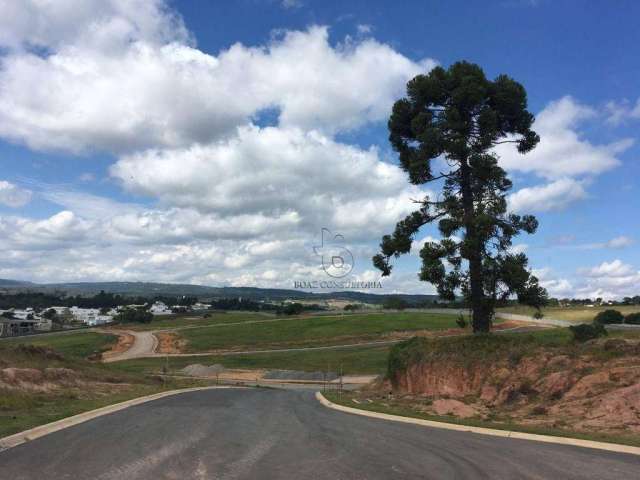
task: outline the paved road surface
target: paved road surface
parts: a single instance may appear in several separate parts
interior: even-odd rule
[[[0,478],[13,480],[34,479],[95,479],[99,480],[178,479],[399,479],[592,479],[600,480],[637,478],[640,471],[640,457],[586,449],[435,429],[357,416],[328,409],[316,402],[311,391],[263,389],[227,389],[182,394],[130,408],[44,437],[0,453]]]

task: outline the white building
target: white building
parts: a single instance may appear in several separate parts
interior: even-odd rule
[[[83,308],[75,307],[76,306],[69,308],[70,314],[77,320],[85,324],[90,326],[94,326],[109,323],[113,320],[113,316],[106,314],[101,314],[99,309]]]
[[[159,301],[156,301],[150,308],[149,310],[151,314],[158,315],[168,315],[172,313],[171,309],[164,303]]]

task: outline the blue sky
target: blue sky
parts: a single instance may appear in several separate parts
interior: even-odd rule
[[[579,2],[575,1],[417,2],[240,0],[236,2],[114,0],[80,2],[64,0],[47,9],[28,1],[10,1],[0,26],[0,243],[6,254],[0,261],[0,277],[39,281],[144,280],[290,288],[295,280],[324,279],[311,247],[319,241],[322,226],[342,234],[355,257],[354,280],[377,280],[369,261],[381,236],[411,209],[408,200],[420,193],[408,185],[387,142],[386,116],[409,78],[438,64],[445,66],[462,59],[480,64],[490,78],[505,72],[525,85],[543,142],[527,157],[505,150],[498,152],[514,183],[512,209],[536,214],[540,221],[539,233],[515,241],[553,296],[618,296],[640,293],[639,194],[640,59],[636,52],[640,6],[637,2]],[[401,259],[393,276],[383,280],[385,291],[432,293],[433,287],[416,281],[417,256]],[[415,241],[437,236],[435,229],[426,228]]]

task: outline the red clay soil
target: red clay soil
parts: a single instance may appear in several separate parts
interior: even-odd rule
[[[158,340],[158,346],[156,350],[159,353],[170,354],[183,353],[186,342],[179,337],[176,333],[170,332],[158,332],[154,334]]]
[[[394,380],[393,397],[422,405],[421,409],[429,413],[484,418],[499,416],[519,423],[562,428],[569,425],[574,431],[640,434],[640,343],[618,339],[613,339],[598,343],[603,351],[617,349],[617,356],[587,354],[563,355],[542,348],[519,359],[507,358],[496,362],[466,365],[454,359],[440,358],[410,365],[406,371],[398,373]],[[380,391],[388,391],[393,387],[387,382]]]
[[[118,335],[118,339],[117,343],[112,346],[109,350],[102,353],[101,358],[104,359],[117,354],[122,353],[130,349],[133,344],[134,344],[135,340],[134,336],[128,333],[116,330],[113,330],[109,332]]]

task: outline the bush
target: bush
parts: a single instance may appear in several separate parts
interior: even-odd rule
[[[570,330],[573,336],[574,341],[581,342],[585,342],[592,339],[607,335],[607,332],[603,324],[598,322],[591,324],[581,324],[569,327]]]
[[[640,312],[635,312],[627,315],[624,319],[624,323],[629,324],[631,324],[640,325]]]
[[[544,314],[539,310],[538,310],[533,314],[533,318],[536,319],[540,319],[544,318]]]
[[[616,310],[609,309],[598,313],[594,318],[594,323],[603,324],[620,324],[624,322],[624,317],[622,313]]]
[[[385,298],[383,305],[383,309],[403,310],[409,307],[409,305],[404,299],[394,296]]]
[[[153,319],[153,314],[145,310],[139,309],[127,308],[114,317],[114,321],[120,323],[150,323]]]
[[[298,315],[302,313],[305,309],[303,304],[298,303],[288,303],[282,308],[281,313],[285,315]]]
[[[456,320],[456,324],[457,324],[459,328],[464,329],[467,327],[467,322],[462,314],[459,314],[459,315]]]

